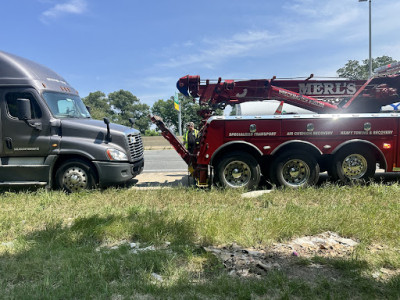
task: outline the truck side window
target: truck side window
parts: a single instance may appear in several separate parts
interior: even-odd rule
[[[31,106],[31,119],[38,119],[42,117],[42,113],[39,106],[36,101],[32,94],[28,93],[10,93],[6,94],[6,102],[7,110],[10,116],[16,118],[18,117],[17,99],[19,98],[28,99],[30,100]]]

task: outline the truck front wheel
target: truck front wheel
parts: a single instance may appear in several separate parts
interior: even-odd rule
[[[260,181],[261,173],[260,167],[256,159],[252,156],[246,153],[237,152],[229,155],[223,158],[217,165],[216,170],[216,174],[217,184],[223,187],[228,188],[241,188],[252,189],[257,187]]]
[[[270,171],[270,179],[278,186],[297,188],[315,185],[319,178],[319,166],[315,158],[306,153],[294,151],[289,151],[291,152],[284,153],[278,156],[273,162]]]
[[[60,166],[56,172],[55,177],[55,183],[57,188],[62,189],[68,192],[78,192],[82,190],[95,188],[96,184],[96,176],[92,168],[88,163],[83,160],[77,159],[72,159],[65,162]]]
[[[333,159],[333,163],[331,175],[334,180],[339,180],[347,184],[350,181],[365,180],[369,180],[374,176],[376,169],[376,160],[370,151],[361,149],[356,150],[349,149],[338,152]]]

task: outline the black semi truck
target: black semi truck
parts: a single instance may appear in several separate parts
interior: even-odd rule
[[[0,154],[0,185],[42,185],[53,188],[63,189],[70,192],[93,188],[125,183],[142,172],[144,166],[143,145],[139,131],[120,125],[110,123],[106,118],[102,121],[92,119],[88,110],[75,89],[56,73],[48,68],[26,59],[0,51],[0,137],[1,141]]]

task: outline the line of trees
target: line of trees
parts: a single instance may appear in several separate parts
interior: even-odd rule
[[[337,70],[337,73],[339,77],[347,78],[355,80],[362,79],[366,80],[369,76],[369,61],[370,60],[366,59],[361,62],[354,60],[348,60],[344,67]],[[384,55],[376,58],[372,58],[372,71],[379,67],[384,66],[396,62],[392,57]]]
[[[111,122],[127,126],[130,126],[129,118],[133,118],[135,122],[133,127],[140,131],[142,135],[155,135],[159,134],[157,130],[151,129],[151,122],[148,116],[150,113],[162,117],[166,125],[173,130],[178,131],[178,111],[174,109],[174,97],[172,96],[167,100],[161,99],[154,103],[152,107],[146,104],[140,102],[138,98],[130,92],[125,90],[120,90],[107,94],[100,91],[93,92],[82,99],[85,104],[90,107],[91,114],[92,118],[101,120],[105,117],[109,118]],[[179,98],[181,110],[182,125],[192,120],[196,124],[200,124],[201,118],[197,115],[197,111],[200,106],[191,99],[186,98],[179,94]]]

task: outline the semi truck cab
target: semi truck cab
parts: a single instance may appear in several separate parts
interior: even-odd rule
[[[101,186],[106,186],[125,183],[142,172],[144,166],[143,147],[140,133],[135,129],[103,121],[92,119],[89,112],[75,89],[71,86],[59,75],[46,67],[26,59],[0,51],[0,135],[1,143],[0,150],[0,185],[43,185],[63,189],[71,192]]]

